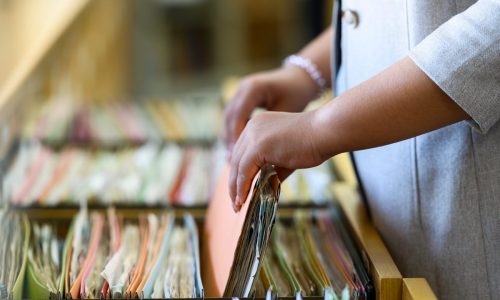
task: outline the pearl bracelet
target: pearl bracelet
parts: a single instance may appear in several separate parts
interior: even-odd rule
[[[283,66],[294,65],[299,67],[306,71],[311,78],[316,84],[318,86],[320,95],[325,91],[326,87],[326,80],[313,62],[307,58],[297,55],[289,55],[283,62]]]

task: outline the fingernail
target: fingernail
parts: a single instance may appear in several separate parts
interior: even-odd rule
[[[234,213],[237,213],[237,209],[235,205],[233,203],[232,208]]]
[[[235,203],[237,206],[241,206],[240,197],[238,196],[236,196]]]

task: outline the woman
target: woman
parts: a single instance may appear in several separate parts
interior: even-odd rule
[[[342,15],[334,24],[335,30],[329,29],[278,69],[246,77],[225,113],[225,141],[230,151],[231,165],[230,192],[235,208],[239,209],[248,193],[252,179],[264,163],[271,163],[278,168],[280,177],[284,178],[295,169],[313,167],[339,153],[352,151],[359,178],[364,188],[373,221],[405,277],[425,277],[439,297],[445,299],[494,299],[500,295],[500,117],[500,0],[461,0],[353,1],[342,2]],[[336,85],[337,97],[316,111],[300,112],[331,79]],[[264,107],[274,112],[263,112],[250,120],[250,116],[255,107]]]

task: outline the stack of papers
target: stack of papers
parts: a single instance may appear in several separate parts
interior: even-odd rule
[[[142,143],[148,141],[212,141],[216,139],[219,131],[223,110],[218,98],[213,96],[203,98],[197,97],[186,97],[176,100],[158,100],[154,99],[142,101],[109,101],[102,104],[87,105],[78,103],[72,99],[63,99],[48,101],[41,107],[37,107],[29,116],[21,136],[28,139],[34,138],[51,144],[78,143],[109,146],[114,145]],[[191,117],[196,110],[196,118]]]
[[[214,187],[215,181],[224,164],[224,149],[221,145],[211,148],[190,146],[185,148],[175,144],[164,145],[153,143],[149,143],[141,146],[116,150],[97,150],[66,147],[59,149],[52,149],[35,142],[29,143],[20,144],[17,155],[3,180],[3,197],[16,206],[28,206],[32,205],[51,206],[62,204],[78,205],[82,201],[89,203],[95,202],[101,204],[151,205],[196,206],[205,205]]]
[[[30,232],[28,220],[26,216],[12,211],[0,210],[0,299],[21,299],[22,293],[27,255],[27,249],[30,236]]]
[[[332,184],[335,180],[334,172],[330,161],[327,161],[317,167],[306,169],[299,169],[293,172],[287,179],[283,181],[281,188],[280,203],[292,205],[297,204],[315,204],[319,205],[331,202],[333,195],[331,188]]]
[[[75,218],[64,241],[57,238],[55,229],[47,225],[32,224],[35,234],[30,247],[28,281],[28,296],[32,298],[65,297],[74,299],[117,298],[198,298],[204,295],[200,272],[198,232],[194,219],[189,214],[177,221],[172,214],[154,214],[140,215],[137,219],[125,220],[111,209],[106,216],[99,213],[88,214],[84,208]]]
[[[28,252],[28,283],[29,297],[32,298],[54,296],[58,295],[59,289],[62,263],[61,259],[64,246],[64,240],[58,238],[57,233],[57,229],[54,225],[34,223],[32,225],[32,238]],[[43,274],[43,276],[37,276],[37,282],[32,282],[34,274]],[[38,285],[44,286],[39,290]]]
[[[214,190],[217,178],[226,164],[224,146],[217,144],[211,147],[183,146],[175,144],[160,144],[152,142],[139,146],[125,147],[113,150],[105,149],[80,148],[71,146],[52,148],[34,141],[24,141],[19,147],[11,165],[3,179],[3,198],[15,206],[54,206],[63,204],[77,206],[82,202],[103,205],[118,204],[126,206],[165,206],[196,207],[205,206]],[[323,204],[332,200],[331,185],[334,179],[329,161],[315,168],[295,171],[282,185],[280,205],[294,205]]]
[[[202,252],[203,256],[203,276],[207,297],[249,297],[254,287],[255,280],[258,275],[274,222],[276,214],[277,203],[279,196],[279,181],[275,171],[271,166],[267,165],[262,168],[259,175],[255,178],[252,191],[239,212],[234,213],[228,191],[229,167],[225,169],[220,178],[215,192],[209,206],[205,221]]]
[[[172,213],[139,214],[132,218],[126,218],[110,208],[106,214],[81,209],[65,233],[60,235],[69,226],[64,222],[29,223],[25,216],[9,211],[0,211],[0,260],[0,299],[25,297],[34,298],[202,298],[206,295],[210,297],[322,297],[327,300],[374,299],[374,289],[358,250],[339,208],[333,205],[330,209],[312,210],[297,210],[293,215],[283,216],[276,220],[276,211],[279,194],[279,181],[272,167],[266,165],[254,181],[252,191],[239,213],[233,211],[228,192],[229,168],[224,169],[206,216],[203,230],[201,263],[198,231],[194,218],[187,214],[177,220]],[[25,270],[27,284],[23,284]],[[27,293],[22,295],[23,285]]]
[[[273,229],[279,191],[279,181],[272,167],[266,165],[254,181],[254,188],[241,210],[236,213],[232,211],[228,190],[228,168],[223,172],[215,193],[210,203],[205,222],[204,237],[202,250],[203,266],[203,276],[207,297],[299,297],[315,296],[330,300],[341,299],[373,299],[374,293],[373,286],[343,218],[338,207],[314,211],[299,210],[291,217],[279,219]]]
[[[354,244],[347,232],[347,228],[341,220],[337,207],[329,211],[318,212],[313,215],[303,212],[299,212],[291,219],[281,219],[275,226],[268,251],[255,287],[255,296],[262,297],[269,295],[283,297],[321,296],[327,299],[370,299],[374,298],[373,286]]]

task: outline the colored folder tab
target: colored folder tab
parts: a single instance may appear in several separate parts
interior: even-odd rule
[[[253,181],[253,190],[238,213],[233,211],[230,197],[228,191],[229,166],[222,172],[209,206],[206,216],[202,249],[203,271],[203,279],[205,290],[205,295],[209,297],[248,297],[253,288],[254,283],[259,271],[275,219],[280,183],[276,173],[270,165],[265,165]]]

